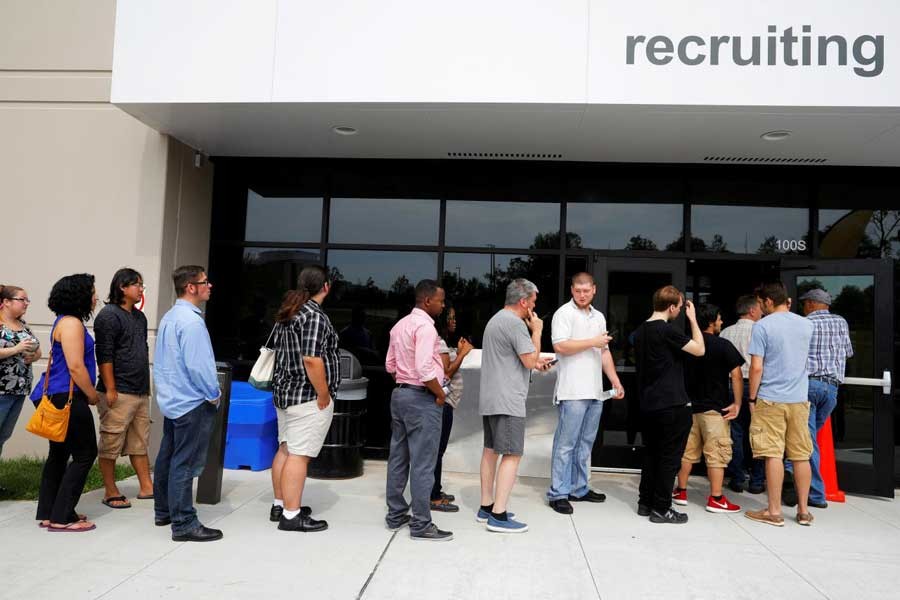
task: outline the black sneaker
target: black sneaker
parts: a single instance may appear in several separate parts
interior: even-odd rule
[[[731,479],[728,484],[728,488],[733,492],[738,493],[743,493],[744,489],[743,483],[735,481],[734,479]]]
[[[662,524],[668,523],[669,524],[685,524],[688,520],[688,514],[680,513],[670,508],[663,513],[661,513],[655,510],[652,510],[649,518],[650,522]]]
[[[452,540],[453,536],[452,532],[448,531],[440,530],[436,525],[432,523],[426,529],[421,532],[415,533],[410,532],[410,538],[417,541],[448,541]]]
[[[270,511],[269,520],[273,522],[279,522],[284,510],[282,506],[272,505]],[[301,516],[311,516],[311,508],[307,506],[301,506],[300,513]]]
[[[398,523],[394,524],[386,522],[386,528],[391,531],[397,531],[403,527],[409,524],[411,520],[411,515],[407,514],[402,517]]]
[[[580,502],[585,502],[600,503],[605,502],[606,498],[605,494],[596,492],[590,489],[586,494],[580,497],[575,496],[571,495],[568,496],[569,501]]]
[[[766,489],[765,485],[755,485],[751,484],[748,488],[748,492],[755,495],[765,493]]]
[[[200,524],[198,527],[191,531],[184,534],[170,536],[172,540],[178,542],[206,542],[219,540],[223,538],[223,531],[216,529],[208,528]]]
[[[286,531],[314,532],[325,531],[328,527],[328,523],[324,520],[318,520],[311,518],[311,516],[305,516],[301,513],[291,519],[287,519],[282,515],[279,521],[278,529]]]
[[[817,502],[813,501],[809,500],[811,501],[808,501],[808,506],[811,507],[819,509],[825,509],[829,506],[828,505],[827,501]]]
[[[792,507],[797,505],[798,501],[796,491],[792,489],[783,490],[782,495],[782,504],[786,506]]]
[[[651,508],[649,506],[639,503],[638,505],[637,514],[642,517],[646,517],[650,516],[651,512]]]
[[[568,515],[573,514],[574,510],[572,506],[568,500],[564,499],[557,500],[553,500],[549,501],[549,506],[556,512],[561,514]]]

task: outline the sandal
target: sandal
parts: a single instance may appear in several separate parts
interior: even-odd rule
[[[104,498],[101,503],[110,508],[115,509],[124,509],[131,508],[131,504],[123,494],[119,496]],[[118,503],[120,504],[113,504]]]
[[[38,522],[39,528],[47,528],[50,524],[50,520],[42,520]],[[87,521],[87,515],[79,513],[76,513],[76,517],[77,521]]]
[[[806,526],[811,526],[813,522],[814,518],[812,514],[808,513],[798,513],[796,516],[796,520],[799,525]]]
[[[88,521],[76,521],[76,522],[67,524],[63,526],[55,526],[51,524],[46,528],[50,532],[84,532],[96,529],[96,525],[92,523],[88,524]]]
[[[154,498],[154,494],[152,493],[147,495],[145,495],[139,494],[135,497],[140,500],[153,500]]]

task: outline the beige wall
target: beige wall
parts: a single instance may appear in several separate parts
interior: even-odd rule
[[[26,317],[47,350],[53,316],[45,305],[50,288],[59,277],[79,271],[96,275],[98,296],[105,298],[113,272],[124,265],[141,271],[148,289],[145,311],[150,325],[151,351],[157,322],[175,297],[169,274],[178,263],[207,263],[211,206],[212,166],[206,161],[200,169],[194,167],[193,150],[174,139],[157,132],[109,103],[115,9],[114,0],[0,0],[0,204],[4,213],[4,247],[14,250],[0,253],[0,281],[24,287],[33,301]],[[23,430],[33,409],[26,403],[13,438],[4,445],[4,458],[24,454],[45,455],[46,443]],[[43,368],[42,362],[35,367],[36,376]]]

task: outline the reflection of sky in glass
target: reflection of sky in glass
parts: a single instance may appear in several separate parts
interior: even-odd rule
[[[457,276],[464,280],[475,278],[486,284],[490,283],[489,276],[492,264],[491,254],[475,254],[450,253],[445,254],[444,271]],[[514,255],[506,255],[494,254],[493,266],[495,270],[507,270],[511,259],[525,257]]]
[[[772,236],[779,240],[802,240],[808,232],[808,210],[803,208],[786,208],[731,206],[710,206],[694,205],[691,210],[692,214],[692,236],[703,240],[709,246],[712,242],[715,234],[721,235],[729,252],[755,254],[766,239]]]
[[[644,204],[638,205],[603,203],[568,203],[567,208],[567,232],[581,235],[583,248],[618,250],[625,249],[632,237],[638,235],[655,243],[658,250],[664,250],[666,246],[680,237],[682,232],[683,210],[682,205],[662,204]]]
[[[328,255],[328,267],[339,269],[345,281],[355,284],[364,284],[370,276],[379,288],[388,289],[401,275],[405,275],[413,286],[422,279],[428,278],[435,279],[437,272],[437,253],[384,251],[329,250]]]
[[[277,262],[289,262],[294,261],[306,264],[319,263],[319,251],[312,249],[278,248],[267,248],[249,247],[244,249],[244,263],[265,264]]]
[[[438,200],[381,199],[358,198],[332,198],[331,206],[329,242],[340,243],[402,244],[434,245],[438,243],[440,204]]]
[[[297,198],[263,197],[252,190],[248,190],[247,214],[245,230],[245,240],[252,241],[279,242],[318,242],[321,236],[322,206],[322,198]]]
[[[559,234],[559,205],[554,203],[489,202],[476,201],[447,201],[446,244],[452,246],[490,246],[513,248],[528,248],[533,245],[538,234]]]

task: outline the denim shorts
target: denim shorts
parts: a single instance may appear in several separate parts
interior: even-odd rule
[[[498,454],[522,455],[524,451],[525,425],[525,418],[508,415],[487,415],[483,417],[484,437],[484,447],[491,449]]]

